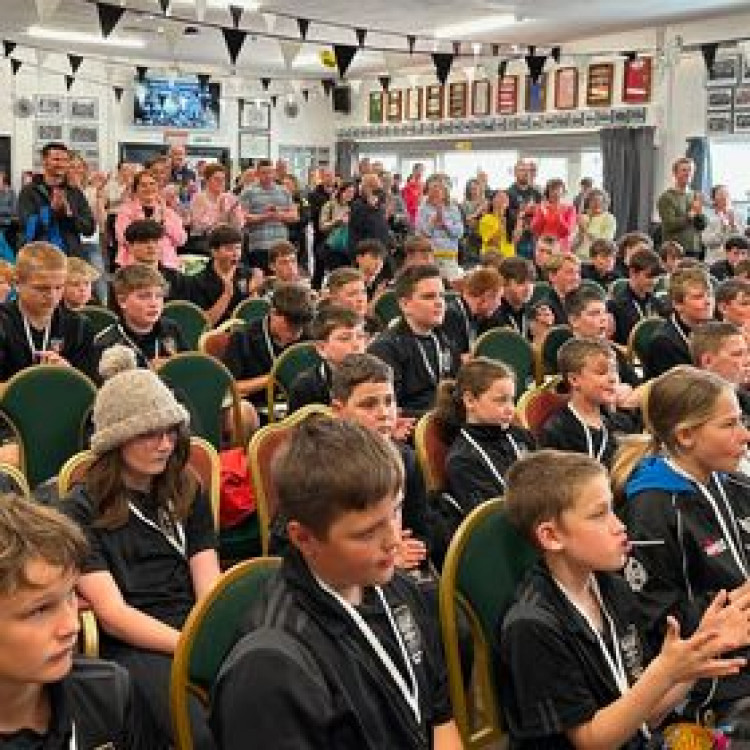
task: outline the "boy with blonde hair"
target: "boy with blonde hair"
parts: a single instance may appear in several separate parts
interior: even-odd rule
[[[67,272],[63,297],[64,305],[70,310],[77,312],[91,302],[93,294],[92,287],[93,283],[99,279],[101,275],[100,271],[79,257],[69,257],[67,265]]]

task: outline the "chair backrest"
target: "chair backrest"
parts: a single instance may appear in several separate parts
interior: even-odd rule
[[[525,394],[519,402],[517,412],[522,425],[538,439],[544,425],[551,417],[565,406],[569,399],[569,395],[559,393],[545,385],[532,390]]]
[[[224,573],[207,596],[195,605],[182,629],[172,662],[170,685],[170,705],[176,750],[193,750],[192,733],[188,710],[189,692],[195,694],[207,707],[209,692],[224,660],[236,643],[239,628],[245,615],[264,591],[267,583],[280,567],[280,558],[255,558],[238,564]]]
[[[401,315],[401,310],[395,292],[389,289],[383,292],[377,299],[373,307],[373,313],[384,326],[388,326],[391,321]]]
[[[661,327],[665,324],[665,320],[658,316],[647,316],[639,321],[632,329],[628,338],[628,357],[631,362],[637,360],[643,363],[646,352],[654,336]]]
[[[269,312],[271,308],[270,301],[264,298],[248,298],[237,305],[233,312],[233,317],[241,320],[246,323],[265,317]]]
[[[26,478],[22,472],[15,466],[5,463],[0,463],[0,492],[20,495],[27,499],[31,499],[31,492]]]
[[[204,310],[197,305],[187,300],[172,300],[164,304],[163,316],[173,321],[179,327],[187,346],[193,350],[197,350],[200,337],[210,326],[210,322]]]
[[[92,327],[95,335],[104,330],[111,325],[119,322],[118,316],[110,309],[97,305],[85,305],[79,312],[88,320]]]
[[[216,450],[220,451],[223,425],[222,411],[229,397],[234,417],[235,435],[241,435],[240,400],[235,381],[231,373],[224,364],[213,357],[197,352],[183,352],[171,357],[159,366],[158,374],[174,392],[177,399],[184,404],[191,414],[191,429],[193,433],[207,440]]]
[[[270,423],[276,420],[276,404],[278,393],[281,390],[283,398],[287,398],[292,385],[297,377],[303,372],[321,363],[321,357],[313,343],[307,342],[301,342],[287,347],[275,360],[269,377],[267,389],[268,419]]]
[[[532,307],[546,300],[548,300],[552,293],[552,287],[550,283],[546,281],[540,280],[534,283],[532,295],[528,303],[530,307]]]
[[[418,463],[422,472],[427,490],[431,492],[438,492],[444,489],[446,485],[446,461],[449,445],[445,443],[434,412],[430,411],[423,415],[417,423],[414,438]]]
[[[256,432],[251,438],[248,448],[251,478],[260,530],[263,555],[268,553],[270,523],[277,511],[278,501],[271,475],[271,468],[274,457],[289,438],[292,430],[295,426],[313,414],[331,414],[331,410],[326,406],[317,404],[308,404],[280,422],[267,425]]]
[[[611,283],[610,288],[610,296],[614,299],[619,297],[624,294],[627,288],[628,284],[628,278],[617,278]]]
[[[607,289],[600,284],[596,281],[592,279],[582,279],[580,285],[581,288],[589,288],[602,295],[602,297],[606,297],[607,293]]]
[[[482,356],[505,363],[514,370],[516,382],[516,399],[522,394],[534,376],[534,352],[529,342],[517,332],[510,328],[501,327],[488,330],[477,339],[473,348],[473,356]]]
[[[502,733],[497,695],[497,670],[498,658],[496,636],[501,620],[511,603],[518,585],[537,557],[537,553],[511,526],[504,513],[502,500],[491,500],[479,506],[463,521],[452,540],[447,553],[440,581],[439,593],[441,626],[448,667],[450,690],[455,720],[466,748],[482,747],[499,739]],[[460,662],[458,635],[458,611],[460,607],[466,613],[471,628],[476,667],[474,680],[481,694],[480,702],[485,721],[479,728],[471,720]]]
[[[31,488],[57,475],[61,467],[69,457],[82,449],[84,444],[86,423],[92,408],[96,392],[94,384],[83,374],[71,367],[52,365],[37,365],[18,372],[8,380],[0,400],[0,408],[8,419],[17,437],[20,449],[20,464]]]
[[[245,325],[244,321],[234,318],[226,321],[216,328],[204,332],[200,337],[198,343],[198,350],[202,353],[213,357],[218,360],[223,361],[232,333]]]
[[[541,342],[540,351],[540,361],[539,366],[543,369],[542,376],[547,375],[558,373],[557,354],[561,346],[573,336],[571,328],[567,325],[555,325],[548,329]]]

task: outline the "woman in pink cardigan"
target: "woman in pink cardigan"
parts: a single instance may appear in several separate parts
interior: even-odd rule
[[[115,229],[118,245],[116,260],[117,266],[126,266],[133,262],[125,236],[126,229],[134,220],[151,219],[163,224],[165,234],[160,241],[161,249],[161,265],[179,270],[182,266],[176,250],[187,241],[187,235],[181,217],[172,209],[167,207],[160,195],[156,179],[147,169],[136,174],[133,181],[133,198],[121,205],[116,218]]]
[[[531,229],[535,237],[550,236],[556,237],[560,242],[560,247],[563,252],[567,252],[571,250],[572,241],[577,227],[577,213],[575,207],[571,204],[563,203],[562,199],[566,192],[565,183],[560,178],[548,180],[544,192],[544,200],[535,209],[531,223]]]
[[[204,170],[205,190],[194,195],[190,206],[191,228],[191,234],[201,236],[206,235],[216,226],[220,224],[227,224],[241,230],[244,224],[244,211],[237,197],[227,190],[226,181],[227,174],[226,169],[222,164],[209,164]]]

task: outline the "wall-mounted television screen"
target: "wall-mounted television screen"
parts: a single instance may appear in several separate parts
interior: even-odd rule
[[[134,123],[138,125],[163,127],[217,129],[219,125],[219,113],[220,87],[218,83],[209,82],[204,85],[195,77],[186,76],[177,78],[157,77],[147,77],[144,81],[136,81],[134,100]]]

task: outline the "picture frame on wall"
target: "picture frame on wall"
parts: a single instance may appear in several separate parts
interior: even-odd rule
[[[98,121],[99,117],[99,100],[95,97],[70,97],[67,102],[68,106],[68,119],[71,121]]]
[[[491,112],[491,84],[489,79],[481,79],[472,81],[471,100],[471,114],[474,116],[488,116]]]
[[[735,112],[734,117],[734,133],[746,133],[750,132],[750,111],[744,111],[742,112]]]
[[[614,73],[614,63],[595,63],[588,66],[586,105],[590,107],[608,107],[612,105]]]
[[[61,122],[43,121],[36,121],[34,125],[34,141],[41,146],[48,142],[57,141],[66,141],[64,126]],[[37,151],[40,149],[34,149]]]
[[[399,89],[387,91],[386,121],[393,123],[397,123],[402,121],[403,115],[403,91]]]
[[[64,97],[55,95],[48,95],[40,94],[35,96],[34,100],[35,104],[35,113],[37,118],[58,118],[62,119],[66,116],[65,109],[65,102]]]
[[[429,85],[425,87],[425,118],[431,120],[438,120],[443,118],[444,110],[444,87],[441,85]]]
[[[740,78],[742,84],[750,84],[750,54],[743,54],[741,62],[741,80]]]
[[[406,102],[405,119],[408,121],[418,121],[422,119],[423,103],[423,89],[420,87],[415,87],[413,88],[409,88],[406,93]]]
[[[377,90],[373,91],[370,91],[368,101],[368,124],[379,124],[383,122],[383,106],[384,92]]]
[[[67,141],[74,149],[78,150],[82,148],[91,148],[97,145],[99,140],[99,127],[97,123],[77,123],[68,125]]]
[[[577,108],[578,98],[578,69],[575,67],[566,67],[555,70],[555,77],[554,105],[556,110],[572,110]]]
[[[496,114],[508,116],[517,114],[518,108],[518,75],[509,75],[502,78],[498,78],[497,89]]]
[[[642,104],[647,103],[651,100],[652,86],[652,57],[637,57],[633,60],[626,60],[623,69],[623,78],[622,101],[629,104]]]
[[[547,73],[542,73],[536,82],[532,81],[531,76],[526,75],[525,100],[525,111],[531,113],[540,113],[546,111]]]
[[[707,115],[706,128],[708,136],[714,135],[731,134],[733,126],[733,119],[731,110],[723,112],[712,112]]]
[[[733,101],[733,93],[734,89],[731,87],[715,87],[707,90],[707,109],[710,111],[719,111],[731,108]]]
[[[716,58],[709,72],[706,85],[710,87],[713,86],[723,86],[736,85],[740,77],[740,56],[736,54],[734,55],[727,55]]]
[[[733,101],[735,110],[750,110],[750,85],[743,85],[734,89],[734,99]]]
[[[468,83],[462,81],[449,84],[449,95],[448,114],[450,118],[461,118],[466,117],[467,113]]]

